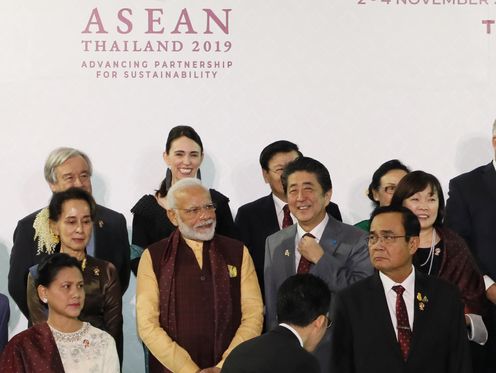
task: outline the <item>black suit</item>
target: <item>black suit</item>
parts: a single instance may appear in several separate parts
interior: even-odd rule
[[[130,257],[126,223],[123,215],[105,207],[97,205],[95,219],[93,227],[95,247],[94,257],[111,262],[116,268],[119,275],[121,289],[123,295],[129,283],[130,271]],[[23,314],[29,319],[29,313],[27,305],[27,277],[29,268],[38,263],[48,254],[42,253],[37,256],[37,241],[33,240],[35,233],[33,223],[39,211],[35,211],[19,221],[14,232],[13,243],[10,259],[10,267],[8,277],[8,286],[9,292]]]
[[[265,243],[267,237],[280,230],[274,202],[272,194],[271,194],[239,207],[235,220],[237,226],[242,240],[247,247],[253,260],[262,293],[264,290],[264,283],[263,279],[264,273]],[[329,214],[341,222],[342,219],[338,205],[330,202],[326,209]]]
[[[487,275],[496,281],[496,172],[492,162],[453,178],[449,184],[449,197],[447,201],[446,210],[445,224],[464,238],[468,245],[483,275]],[[496,372],[496,305],[490,304],[490,311],[485,320],[489,333],[488,343],[486,344],[488,361],[481,364],[486,366],[487,372]],[[479,356],[477,360],[483,360]]]
[[[408,360],[404,362],[390,316],[383,286],[378,273],[354,284],[341,292],[334,298],[336,306],[331,329],[331,372],[348,373],[368,373],[372,372],[395,373],[465,373],[472,372],[468,342],[461,299],[456,287],[435,277],[425,275],[417,271],[415,279],[415,298],[418,293],[428,298],[423,311],[417,299],[414,300],[414,311],[413,334]]]
[[[230,353],[225,362],[222,369],[222,373],[275,373],[279,372],[290,373],[317,373],[321,371],[317,360],[313,355],[302,348],[296,336],[288,329],[282,326],[278,326],[269,332],[253,339],[246,341],[238,346]]]

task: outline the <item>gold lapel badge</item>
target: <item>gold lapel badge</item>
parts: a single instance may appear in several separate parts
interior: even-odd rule
[[[428,300],[427,296],[421,296],[423,295],[419,292],[418,292],[416,297],[419,303],[418,302],[419,309],[420,311],[424,311],[426,304],[427,302],[428,304]]]
[[[289,257],[290,255],[289,251],[287,248],[284,253],[284,255]]]
[[[229,274],[230,279],[231,278],[233,278],[237,277],[237,269],[236,267],[231,265],[227,265]]]
[[[93,270],[93,272],[95,276],[99,276],[100,274],[100,269],[98,267],[94,267]]]
[[[104,224],[103,220],[99,220],[98,222],[98,226],[101,228],[103,228]]]

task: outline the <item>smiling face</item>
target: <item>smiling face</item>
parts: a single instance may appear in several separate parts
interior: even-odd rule
[[[215,210],[212,205],[210,193],[199,186],[190,186],[176,192],[175,199],[176,204],[175,208],[167,210],[168,217],[174,225],[178,227],[182,235],[186,238],[198,241],[206,241],[211,240],[215,232],[216,220]]]
[[[428,229],[432,228],[437,218],[439,209],[439,200],[437,191],[432,189],[430,185],[423,190],[414,194],[403,201],[403,205],[412,211],[418,218],[422,229]]]
[[[379,203],[379,206],[389,206],[395,189],[399,182],[407,173],[403,170],[399,169],[394,169],[396,170],[391,170],[385,174],[380,178],[380,184],[377,190],[372,190],[373,197],[375,201]]]
[[[86,201],[77,199],[66,200],[62,205],[62,210],[59,219],[55,222],[51,222],[51,226],[54,233],[59,236],[61,247],[61,252],[64,252],[72,256],[78,256],[74,254],[83,253],[87,245],[91,235],[92,227],[92,222],[90,208]]]
[[[332,195],[332,189],[325,193],[319,183],[315,174],[304,171],[296,171],[288,176],[287,183],[287,195],[288,205],[291,212],[297,219],[301,227],[307,232],[311,231],[315,227],[324,219],[326,212],[326,207],[329,203]]]
[[[372,264],[375,268],[383,273],[396,282],[400,283],[411,273],[412,267],[412,255],[416,252],[419,241],[418,237],[412,237],[408,238],[402,237],[398,237],[388,241],[381,238],[374,244],[369,244],[369,253]],[[389,212],[380,214],[375,216],[371,223],[370,234],[380,237],[389,236],[405,236],[405,229],[402,222],[402,217],[401,213],[395,212]]]
[[[58,318],[65,318],[74,319],[78,317],[84,305],[85,296],[83,279],[81,271],[75,267],[65,267],[60,270],[48,287],[38,286],[38,294],[41,299],[46,299],[49,310],[49,319]]]
[[[196,177],[199,168],[203,159],[203,155],[200,147],[196,142],[185,136],[181,136],[172,142],[168,153],[164,152],[163,156],[166,163],[170,169],[172,174],[172,183],[173,183],[183,178]]]
[[[282,200],[286,202],[286,198],[281,180],[281,176],[287,164],[298,158],[299,154],[295,151],[288,152],[281,152],[277,153],[269,160],[268,165],[268,170],[262,170],[265,182],[269,184],[271,189],[272,193]]]

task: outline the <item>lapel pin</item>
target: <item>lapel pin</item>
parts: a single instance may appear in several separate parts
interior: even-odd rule
[[[99,227],[102,228],[103,228],[104,224],[103,220],[99,220],[98,223]]]
[[[289,257],[290,255],[289,251],[287,248],[284,253],[284,255]]]
[[[428,304],[428,300],[427,296],[421,296],[423,295],[419,292],[418,291],[416,299],[419,301],[418,306],[420,311],[424,311],[426,304],[427,302]]]
[[[98,267],[94,267],[93,270],[93,272],[95,276],[99,276],[100,272],[100,269]]]

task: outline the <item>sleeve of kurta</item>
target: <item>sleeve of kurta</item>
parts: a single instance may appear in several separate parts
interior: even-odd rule
[[[244,246],[241,273],[241,323],[236,332],[228,348],[224,353],[221,360],[216,366],[221,368],[225,360],[229,354],[236,346],[245,341],[260,335],[262,330],[263,316],[263,303],[260,289],[254,266],[253,261],[246,247]]]
[[[166,331],[160,326],[159,317],[160,312],[159,305],[159,292],[158,283],[153,268],[151,257],[149,251],[145,250],[141,258],[138,269],[136,291],[137,297],[136,302],[137,324],[139,336],[156,359],[170,370],[174,372],[185,373],[194,373],[200,371],[199,367],[195,364],[186,350],[179,345],[167,335]]]

